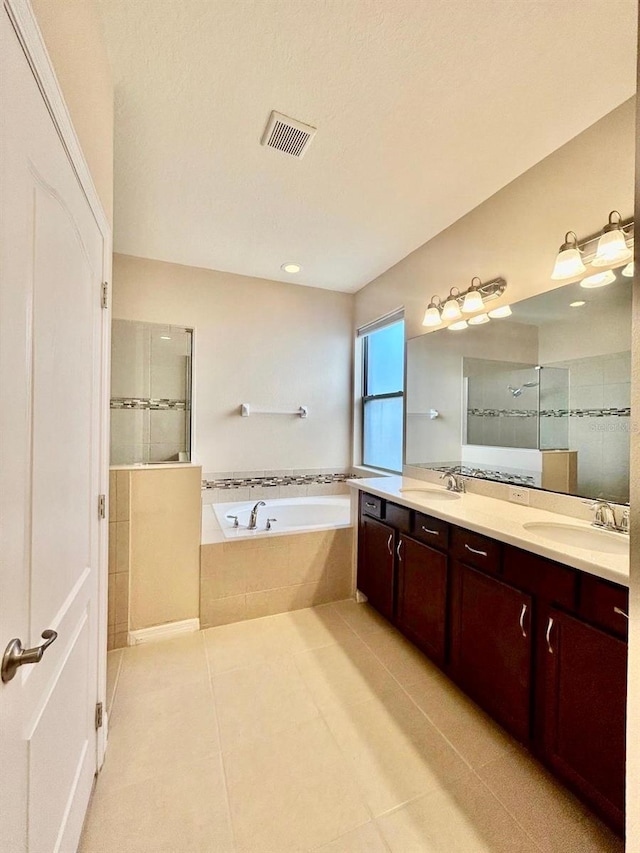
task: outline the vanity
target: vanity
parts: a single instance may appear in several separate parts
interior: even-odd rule
[[[466,693],[592,807],[620,834],[624,825],[625,730],[628,590],[628,562],[623,535],[591,529],[589,523],[475,494],[458,495],[438,486],[400,476],[351,481],[359,496],[357,588],[378,611],[443,670]],[[553,541],[554,530],[565,527],[594,533],[593,550]]]

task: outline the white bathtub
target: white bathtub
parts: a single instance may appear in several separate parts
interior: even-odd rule
[[[333,496],[329,497],[307,497],[266,500],[265,505],[258,508],[257,525],[256,530],[248,530],[250,513],[257,501],[248,501],[212,504],[207,507],[214,515],[225,539],[233,539],[299,533],[316,530],[351,526],[350,511],[351,504],[349,496]],[[266,531],[267,518],[277,519],[271,522],[271,529]],[[227,516],[237,516],[239,526],[234,528],[234,521]]]

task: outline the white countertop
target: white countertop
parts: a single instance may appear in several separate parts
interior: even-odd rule
[[[462,527],[488,536],[558,562],[625,586],[629,586],[629,556],[599,552],[553,542],[526,529],[523,525],[528,522],[541,522],[573,525],[592,529],[589,523],[556,513],[470,493],[461,494],[458,500],[441,501],[425,492],[418,497],[406,497],[399,489],[437,489],[442,488],[420,480],[399,476],[347,480],[351,488],[367,492]]]

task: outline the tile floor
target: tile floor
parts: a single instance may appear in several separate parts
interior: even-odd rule
[[[624,846],[392,628],[365,605],[343,602],[215,628],[172,640],[109,653],[110,736],[107,757],[96,786],[79,853],[284,853],[289,850],[341,853],[621,853]]]

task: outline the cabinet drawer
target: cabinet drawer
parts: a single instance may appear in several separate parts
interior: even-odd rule
[[[501,549],[501,543],[497,541],[471,531],[460,528],[454,527],[451,534],[451,556],[465,564],[477,567],[497,575],[500,571]]]
[[[391,526],[404,533],[410,533],[410,522],[411,512],[408,508],[387,502],[385,513],[385,521]]]
[[[416,539],[434,548],[441,550],[447,550],[449,541],[449,525],[443,521],[419,512],[415,512],[411,532]]]
[[[385,502],[382,498],[368,494],[363,492],[361,498],[361,513],[378,519],[384,519],[384,506]]]
[[[576,606],[577,586],[577,574],[574,570],[534,554],[509,546],[504,546],[503,577],[504,581],[527,592],[543,598],[547,601],[561,606],[574,612]]]
[[[628,626],[629,598],[628,589],[585,573],[580,578],[579,615],[586,620],[604,629],[626,638],[628,633]]]

